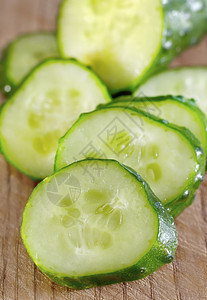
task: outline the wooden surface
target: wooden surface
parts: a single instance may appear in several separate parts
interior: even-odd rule
[[[0,299],[12,300],[16,299],[20,300],[79,299],[90,300],[88,299],[147,300],[151,299],[156,300],[200,300],[207,299],[207,178],[199,190],[194,204],[183,213],[176,221],[179,239],[179,244],[175,261],[159,270],[144,280],[82,291],[75,291],[56,285],[46,278],[34,265],[30,259],[21,241],[20,230],[22,211],[34,186],[32,181],[7,164],[2,156],[0,156]],[[19,33],[32,30],[51,29],[55,28],[55,16],[59,0],[0,0],[0,49]],[[174,65],[191,64],[207,64],[207,37],[200,45],[185,52],[173,63]]]

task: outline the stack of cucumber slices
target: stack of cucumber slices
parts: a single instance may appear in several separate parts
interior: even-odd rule
[[[57,283],[76,289],[81,289],[143,278],[174,259],[177,243],[177,236],[174,219],[193,202],[197,190],[203,179],[206,170],[207,136],[207,68],[184,68],[161,71],[182,50],[200,40],[206,32],[207,9],[206,0],[195,1],[173,0],[164,1],[158,0],[103,0],[83,1],[64,0],[58,14],[57,33],[33,33],[20,36],[4,50],[0,64],[0,86],[8,98],[0,109],[0,150],[6,160],[23,173],[35,180],[43,180],[34,190],[24,210],[21,231],[23,242],[31,258],[43,273]]]

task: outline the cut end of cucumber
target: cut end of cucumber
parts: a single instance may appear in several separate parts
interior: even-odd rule
[[[18,85],[23,79],[34,67],[47,58],[52,57],[57,57],[59,56],[57,48],[56,39],[55,34],[48,32],[40,32],[38,33],[32,33],[23,35],[19,37],[11,43],[6,51],[6,62],[5,60],[6,68],[6,75],[9,81],[14,85]]]
[[[24,173],[34,178],[39,179],[44,178],[53,173],[53,167],[55,155],[58,144],[58,140],[75,121],[82,112],[91,111],[100,103],[107,103],[111,98],[105,87],[92,71],[78,63],[72,60],[50,59],[37,67],[23,83],[2,109],[0,117],[0,130],[2,150],[8,161]]]
[[[148,96],[155,96],[172,94],[173,95],[182,95],[188,98],[194,98],[197,102],[198,105],[207,117],[207,103],[206,99],[207,91],[207,67],[185,67],[181,68],[170,69],[157,74],[148,79],[148,80],[135,91],[134,95],[137,96],[141,94]]]
[[[192,141],[179,129],[175,126],[172,127],[145,114],[136,110],[118,107],[109,107],[83,115],[79,119],[59,142],[59,147],[56,155],[55,170],[58,170],[71,163],[88,157],[117,159],[122,163],[132,168],[146,180],[154,192],[165,205],[178,199],[184,200],[183,193],[192,185],[194,194],[196,176],[201,172],[203,175],[205,168],[205,156],[202,154],[198,157],[196,148]]]
[[[153,246],[158,236],[159,224],[157,212],[150,203],[143,182],[117,162],[104,160],[87,160],[75,163],[43,181],[34,191],[24,211],[21,233],[25,245],[34,262],[45,272],[55,276],[73,278],[110,273],[114,273],[136,264]]]
[[[112,102],[107,104],[107,107],[111,106],[116,107],[130,107],[142,110],[159,118],[167,121],[181,127],[188,128],[198,140],[199,140],[204,151],[207,153],[207,121],[205,116],[202,111],[198,107],[193,99],[189,99],[179,96],[162,96],[154,97],[150,96],[142,98],[134,97],[121,97]]]
[[[60,9],[58,25],[58,33],[59,47],[62,54],[66,57],[73,57],[90,66],[102,79],[112,91],[131,89],[136,85],[138,79],[152,63],[161,46],[163,21],[162,5],[160,0],[147,0],[143,1],[135,0],[124,0],[120,1],[110,0],[101,0],[103,1],[92,0],[84,2],[80,0],[65,0]]]

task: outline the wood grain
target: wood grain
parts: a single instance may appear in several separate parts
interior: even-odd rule
[[[207,177],[199,190],[194,204],[183,213],[176,221],[179,238],[179,244],[175,261],[159,270],[144,280],[81,291],[75,291],[56,285],[46,278],[34,265],[23,246],[20,235],[20,228],[22,212],[29,196],[35,184],[29,179],[21,174],[12,167],[8,165],[2,156],[0,156],[0,299],[11,300],[44,300],[55,299],[59,300],[68,299],[82,299],[86,300],[93,299],[109,300],[113,299],[122,300],[152,300],[203,300],[207,298]],[[43,29],[55,29],[55,18],[59,0],[0,0],[0,50],[19,33]],[[187,51],[174,61],[172,65],[207,64],[207,37],[201,44]]]

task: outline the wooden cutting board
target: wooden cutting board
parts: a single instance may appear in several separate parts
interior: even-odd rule
[[[56,285],[46,278],[34,265],[23,246],[20,235],[20,228],[22,212],[30,194],[35,185],[31,180],[14,169],[0,155],[0,299],[11,300],[16,299],[20,300],[79,299],[90,300],[88,299],[147,300],[151,299],[156,300],[200,300],[207,299],[207,177],[197,193],[196,199],[193,205],[184,212],[176,221],[179,239],[179,244],[174,262],[162,268],[144,280],[98,288],[80,291],[75,291]],[[55,18],[59,0],[0,0],[0,50],[19,33],[27,31],[55,28]],[[189,50],[176,59],[173,65],[203,64],[207,66],[207,38],[199,45]]]

